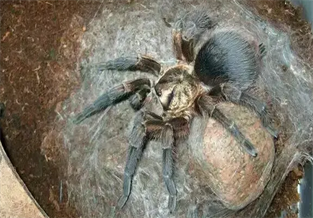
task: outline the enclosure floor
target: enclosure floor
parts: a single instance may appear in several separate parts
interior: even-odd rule
[[[67,204],[66,187],[66,181],[62,174],[67,166],[62,160],[50,160],[42,154],[41,147],[48,131],[52,128],[60,105],[79,84],[79,80],[69,77],[66,72],[75,70],[77,48],[79,44],[76,40],[78,35],[84,32],[88,23],[94,16],[99,7],[99,3],[89,3],[81,1],[30,1],[20,3],[16,1],[0,1],[1,25],[1,53],[0,101],[5,103],[6,107],[4,116],[1,120],[2,142],[11,160],[17,171],[35,198],[51,218],[66,218],[79,217],[74,208]],[[306,27],[298,18],[298,13],[289,8],[281,1],[270,1],[266,0],[256,3],[258,12],[269,19],[276,19],[276,23],[287,21],[292,23],[292,27],[298,24],[302,27]],[[281,210],[296,202],[298,198],[296,186],[299,178],[302,174],[293,172],[288,177],[281,191],[274,201],[268,217],[275,217],[279,215]],[[73,28],[73,19],[76,15],[77,21],[77,29],[66,36],[63,36],[69,28]],[[60,189],[64,196],[60,200]],[[71,50],[64,50],[68,46]],[[71,51],[71,55],[65,52]]]

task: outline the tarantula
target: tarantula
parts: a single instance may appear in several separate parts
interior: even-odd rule
[[[219,122],[231,133],[246,152],[255,157],[257,152],[252,143],[243,135],[234,122],[226,117],[216,106],[220,101],[228,101],[248,107],[255,111],[259,116],[265,128],[276,138],[277,133],[271,126],[266,111],[266,105],[246,92],[255,81],[258,75],[258,63],[264,53],[264,45],[254,46],[247,41],[239,34],[234,31],[217,32],[203,44],[198,53],[195,56],[195,48],[204,32],[215,25],[206,13],[191,13],[176,22],[172,34],[174,52],[178,61],[177,65],[164,69],[156,60],[149,56],[121,57],[107,62],[101,66],[109,70],[126,71],[140,71],[152,73],[159,78],[155,81],[150,81],[147,77],[125,82],[110,89],[99,97],[94,103],[86,108],[75,117],[74,121],[77,125],[87,118],[111,106],[128,99],[132,107],[137,111],[129,138],[129,151],[124,173],[123,188],[123,193],[118,202],[118,207],[121,208],[126,204],[131,192],[132,183],[136,168],[145,147],[150,140],[158,140],[162,143],[163,155],[163,178],[169,194],[168,207],[171,213],[175,210],[177,190],[173,177],[173,161],[172,150],[179,141],[188,138],[190,125],[195,116],[208,116]],[[163,107],[163,113],[159,115],[143,109],[150,91],[157,98]]]

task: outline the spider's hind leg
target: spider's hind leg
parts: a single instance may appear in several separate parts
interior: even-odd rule
[[[277,138],[278,134],[277,130],[273,127],[271,125],[270,119],[268,113],[267,105],[254,97],[245,92],[240,90],[233,86],[229,84],[224,84],[222,85],[221,86],[221,91],[225,98],[233,103],[242,105],[256,112],[261,120],[264,127],[273,137]]]
[[[202,95],[202,96],[198,98],[197,103],[201,113],[204,114],[202,115],[207,114],[218,122],[232,134],[245,151],[254,157],[257,156],[257,152],[254,146],[241,132],[235,123],[231,120],[226,117],[220,110],[216,108],[215,104],[210,96],[206,95]]]
[[[174,28],[172,32],[173,49],[177,59],[179,60],[183,60],[188,62],[192,62],[195,58],[194,49],[203,33],[208,29],[213,28],[216,24],[211,18],[205,10],[195,10],[188,13],[177,21],[174,25]]]

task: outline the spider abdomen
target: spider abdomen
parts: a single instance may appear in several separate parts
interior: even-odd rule
[[[238,88],[243,89],[241,90],[248,88],[257,77],[257,63],[258,65],[257,56],[254,47],[249,42],[236,32],[232,31],[224,32],[215,33],[201,48],[196,57],[194,69],[196,74],[202,82],[210,86],[215,86],[221,83],[229,82]]]

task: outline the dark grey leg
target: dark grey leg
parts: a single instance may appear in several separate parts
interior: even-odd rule
[[[73,121],[75,124],[79,124],[87,118],[104,110],[108,107],[119,103],[123,101],[128,99],[131,96],[137,91],[147,86],[150,87],[150,80],[148,79],[136,79],[138,80],[129,81],[122,84],[116,86],[112,88],[103,94],[91,105],[87,107],[80,113],[76,116],[75,117]]]
[[[174,171],[173,148],[176,138],[180,137],[184,138],[187,133],[189,129],[186,124],[188,121],[184,118],[177,118],[170,120],[166,122],[162,120],[158,119],[159,118],[157,115],[149,114],[148,116],[156,120],[150,120],[146,122],[147,131],[151,137],[155,139],[159,139],[162,143],[163,149],[163,179],[165,183],[167,189],[169,193],[169,197],[168,206],[170,213],[174,212],[176,208],[177,194],[176,186],[173,177]]]
[[[123,194],[120,198],[118,202],[118,208],[121,209],[126,203],[130,195],[132,186],[133,177],[135,173],[137,166],[142,154],[142,147],[137,148],[132,146],[130,146],[127,160],[126,165],[124,172],[123,187]]]
[[[136,116],[134,121],[134,125],[129,138],[130,145],[129,149],[129,153],[124,173],[123,194],[118,203],[118,207],[121,208],[125,205],[128,199],[131,192],[131,188],[134,174],[138,163],[141,157],[143,150],[149,139],[150,140],[159,140],[162,142],[163,150],[163,178],[166,186],[169,193],[169,198],[168,207],[171,213],[175,211],[176,205],[177,192],[175,183],[173,179],[173,167],[174,163],[173,156],[173,148],[175,140],[174,132],[173,127],[176,126],[179,132],[184,131],[182,132],[186,132],[186,130],[181,130],[186,127],[186,125],[183,127],[177,126],[187,122],[186,118],[178,118],[171,120],[167,122],[163,121],[163,118],[151,112],[145,112],[139,111]],[[184,135],[181,133],[177,134],[180,135]]]
[[[167,188],[169,195],[168,207],[171,213],[175,211],[177,194],[176,186],[173,179],[173,163],[174,165],[173,157],[173,153],[172,149],[174,144],[174,140],[173,131],[172,127],[168,124],[167,123],[163,130],[161,136],[163,138],[161,138],[163,146],[163,179]]]
[[[214,103],[213,102],[211,97],[204,95],[199,98],[197,102],[200,110],[202,114],[207,114],[211,117],[215,119],[217,121],[233,135],[246,152],[253,156],[257,156],[257,152],[253,144],[247,139],[245,137],[240,131],[235,123],[231,120],[226,117],[221,111],[216,108]]]
[[[171,213],[175,211],[176,207],[177,192],[175,183],[173,179],[173,165],[172,148],[164,148],[163,151],[163,179],[167,188],[169,195],[168,207]]]
[[[132,186],[133,177],[135,173],[138,163],[142,155],[143,150],[147,142],[147,136],[146,138],[145,128],[142,124],[143,120],[143,112],[139,111],[136,115],[134,120],[134,124],[133,128],[129,137],[129,151],[127,160],[124,172],[123,187],[123,193],[118,202],[118,208],[121,209],[126,203],[130,195]]]
[[[136,111],[140,110],[143,106],[147,96],[150,91],[150,87],[144,87],[138,91],[133,95],[129,98],[129,101],[132,108]]]
[[[252,143],[247,139],[245,137],[240,131],[235,123],[226,117],[220,110],[216,109],[212,112],[212,118],[213,118],[223,125],[237,140],[244,149],[251,155],[255,157],[256,155],[257,157],[257,152]]]
[[[164,148],[163,151],[163,179],[167,188],[169,195],[168,207],[171,213],[175,211],[176,207],[177,196],[177,192],[175,183],[173,179],[173,165],[172,148]]]
[[[246,93],[241,91],[235,87],[232,86],[228,84],[225,84],[221,86],[221,91],[223,95],[224,95],[226,99],[236,104],[240,104],[244,106],[249,108],[257,113],[261,120],[263,125],[272,136],[276,138],[278,135],[277,131],[272,127],[269,118],[266,104],[260,101],[254,97]]]
[[[155,60],[151,57],[142,55],[144,56],[133,57],[135,56],[124,57],[120,57],[116,59],[106,62],[97,66],[99,70],[103,70],[105,69],[110,70],[125,71],[129,70],[130,71],[139,71],[148,72],[158,76],[161,70],[161,65]]]

